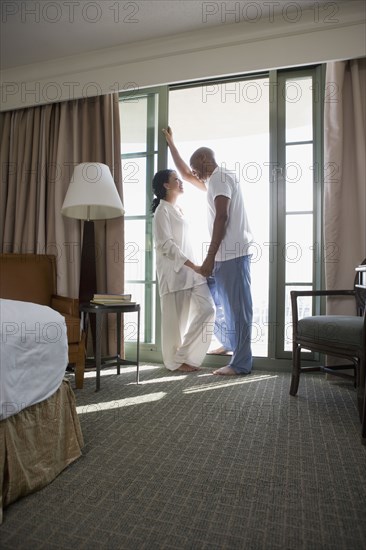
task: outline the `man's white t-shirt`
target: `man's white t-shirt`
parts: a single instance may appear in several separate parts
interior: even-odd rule
[[[215,257],[215,261],[224,261],[243,256],[248,254],[249,245],[253,240],[253,236],[249,224],[247,215],[244,204],[244,200],[239,181],[235,173],[231,172],[219,167],[217,167],[208,180],[207,184],[208,228],[211,236],[212,235],[214,220],[216,215],[215,200],[217,196],[224,196],[230,198],[229,217],[225,235]]]

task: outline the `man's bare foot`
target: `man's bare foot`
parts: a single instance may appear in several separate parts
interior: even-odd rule
[[[216,355],[220,355],[227,354],[228,352],[228,350],[222,346],[218,348],[208,352],[208,354]]]
[[[219,375],[234,376],[238,374],[229,366],[225,366],[213,371],[214,376],[215,375]]]
[[[192,372],[200,370],[198,367],[195,367],[185,363],[184,363],[177,369],[176,369],[177,371],[184,372]]]

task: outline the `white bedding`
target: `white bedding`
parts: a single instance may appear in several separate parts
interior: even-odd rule
[[[68,362],[68,348],[66,326],[64,317],[51,308],[28,302],[0,299],[0,421],[15,414],[21,410],[31,405],[38,403],[51,396],[59,387],[63,379]]]

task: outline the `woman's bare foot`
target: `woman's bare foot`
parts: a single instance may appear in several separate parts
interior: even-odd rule
[[[177,371],[184,372],[192,372],[200,370],[198,367],[195,367],[185,363],[184,363],[177,369],[176,369]]]
[[[230,376],[237,375],[237,373],[229,366],[225,366],[213,371],[214,376],[215,375],[223,375]]]

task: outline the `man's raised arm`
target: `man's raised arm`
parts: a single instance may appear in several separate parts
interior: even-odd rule
[[[174,162],[177,169],[184,180],[189,182],[198,188],[205,191],[207,190],[204,182],[194,175],[191,169],[181,157],[173,139],[173,134],[171,129],[168,125],[167,129],[162,130],[164,134]]]

